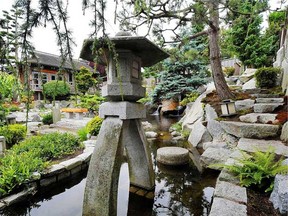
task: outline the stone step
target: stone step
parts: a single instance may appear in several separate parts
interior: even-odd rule
[[[272,112],[277,108],[283,105],[283,103],[257,103],[255,104],[254,105],[254,112],[257,113],[267,113]]]
[[[280,128],[279,125],[262,124],[256,123],[234,122],[236,121],[221,121],[220,124],[223,129],[224,130],[228,133],[240,138],[254,138],[259,139],[275,137],[279,135]]]
[[[256,103],[282,103],[284,102],[284,98],[256,98]]]
[[[288,157],[288,146],[285,146],[283,142],[276,140],[261,140],[253,139],[241,138],[238,143],[238,145],[237,147],[242,150],[249,152],[254,152],[259,151],[266,152],[272,147],[276,154],[286,156],[284,157]]]
[[[268,124],[266,123],[271,122],[275,121],[277,114],[265,113],[248,113],[250,114],[243,115],[239,117],[240,121],[248,123],[259,123]]]
[[[226,161],[230,156],[232,152],[230,149],[222,148],[213,148],[209,147],[211,148],[206,149],[202,155],[201,154],[200,161],[201,165],[206,168],[214,164],[224,164]],[[213,167],[213,169],[217,169],[221,170],[223,168],[219,167]]]

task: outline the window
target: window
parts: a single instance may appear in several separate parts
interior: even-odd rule
[[[138,62],[134,60],[132,66],[132,76],[133,78],[137,78],[138,80],[139,76],[139,70],[140,72],[139,68],[140,70],[139,62]]]
[[[50,79],[52,80],[56,80],[56,75],[50,75]]]

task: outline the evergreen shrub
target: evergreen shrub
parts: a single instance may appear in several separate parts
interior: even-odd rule
[[[256,86],[260,88],[271,88],[276,87],[277,83],[277,79],[279,74],[280,74],[281,70],[280,68],[267,67],[263,67],[256,70],[258,71],[255,72]]]
[[[53,123],[53,117],[52,113],[47,113],[49,114],[45,114],[42,118],[42,121],[44,125],[49,125]]]
[[[10,148],[15,144],[16,144],[25,138],[26,134],[26,127],[20,124],[13,124],[11,125],[7,125],[0,127],[0,136],[4,136],[6,140],[6,145],[8,149]]]
[[[86,126],[87,128],[88,133],[93,136],[94,136],[98,135],[99,132],[103,121],[103,119],[102,119],[98,116],[96,116],[88,122]]]

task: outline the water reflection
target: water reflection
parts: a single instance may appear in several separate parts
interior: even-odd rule
[[[207,216],[209,211],[211,200],[213,194],[215,182],[218,172],[207,170],[201,175],[192,163],[185,166],[181,166],[173,168],[156,163],[156,152],[159,147],[170,145],[175,145],[170,142],[171,138],[168,133],[169,126],[179,120],[177,119],[169,119],[158,116],[154,116],[147,120],[155,125],[158,125],[156,130],[164,135],[157,139],[149,142],[152,150],[152,156],[155,173],[156,184],[154,201],[128,192],[129,184],[128,164],[124,163],[121,167],[118,191],[118,215],[121,216],[173,216],[200,215]],[[86,172],[81,175],[60,184],[54,185],[38,193],[37,196],[30,200],[7,208],[0,214],[4,216],[52,216],[82,216],[82,207],[86,177]],[[185,145],[185,142],[176,144],[181,146]]]

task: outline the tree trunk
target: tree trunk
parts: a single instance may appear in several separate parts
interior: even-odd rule
[[[220,54],[219,41],[219,14],[218,7],[219,3],[217,0],[215,1],[211,1],[208,3],[210,16],[210,22],[211,22],[210,26],[212,30],[210,31],[209,32],[209,40],[210,58],[210,62],[212,73],[212,75],[217,93],[221,100],[234,98],[234,96],[230,90],[227,84],[222,70]]]

